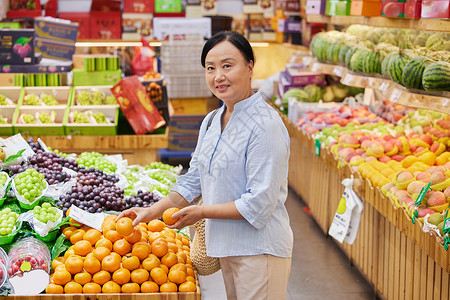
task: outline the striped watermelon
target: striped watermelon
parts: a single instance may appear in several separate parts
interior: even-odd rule
[[[331,63],[337,64],[339,61],[338,57],[340,49],[343,45],[343,43],[339,42],[334,42],[328,47],[327,52],[327,61]]]
[[[356,52],[357,48],[353,47],[349,49],[346,54],[345,59],[345,64],[348,69],[350,67],[351,59],[354,53]]]
[[[450,63],[440,61],[429,64],[426,68],[423,73],[422,79],[422,83],[425,90],[430,91],[450,91]]]
[[[370,50],[360,49],[358,49],[353,55],[350,62],[350,69],[356,72],[363,72],[363,64],[365,59],[371,52]]]
[[[403,70],[402,76],[402,80],[403,84],[406,88],[415,89],[423,89],[422,80],[422,76],[425,69],[429,64],[433,63],[433,61],[423,56],[419,56],[410,60],[405,66]]]
[[[382,61],[380,52],[376,51],[369,51],[369,52],[365,57],[363,61],[362,70],[362,72],[370,74],[379,73],[381,73],[381,63]]]
[[[346,54],[351,48],[351,47],[347,45],[343,45],[340,49],[338,56],[338,59],[340,64],[345,65],[345,60]]]
[[[396,53],[391,59],[388,66],[388,71],[392,80],[400,84],[402,84],[402,75],[404,66],[408,63],[409,60],[402,54],[400,53]]]
[[[388,66],[389,66],[391,59],[398,53],[389,53],[383,60],[381,66],[381,73],[385,78],[392,79],[390,74],[388,70]]]

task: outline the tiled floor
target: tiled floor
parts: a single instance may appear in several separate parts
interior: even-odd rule
[[[321,300],[325,299],[340,300],[361,300],[376,299],[372,288],[369,284],[355,268],[350,265],[349,261],[332,239],[325,236],[311,217],[306,214],[303,209],[304,205],[294,192],[290,190],[286,204],[289,213],[294,234],[294,246],[291,271],[288,287],[288,300]],[[202,299],[209,300],[218,300],[227,299],[222,279],[222,274],[219,272],[213,275],[200,278]]]

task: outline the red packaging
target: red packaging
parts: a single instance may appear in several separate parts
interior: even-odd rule
[[[154,11],[154,0],[123,0],[123,12],[126,13],[153,13]]]
[[[121,39],[121,25],[121,11],[110,11],[106,12],[94,11],[90,13],[90,21],[91,39]]]
[[[163,118],[154,104],[149,98],[144,86],[143,86],[137,76],[127,77],[121,80],[118,84],[110,89],[116,98],[120,106],[122,111],[136,134],[144,134],[155,130],[165,125],[166,124]]]
[[[439,1],[431,0],[424,0],[422,3],[422,9],[421,14],[422,18],[443,18],[447,19],[450,18],[450,1],[448,0],[437,0]]]
[[[69,20],[73,22],[77,22],[79,24],[78,31],[77,40],[84,39],[89,39],[91,36],[90,25],[89,16],[90,16],[88,12],[60,12],[59,14],[59,18],[62,19]]]
[[[381,16],[392,17],[404,17],[405,3],[401,2],[391,1],[382,1],[381,14]]]
[[[422,2],[420,1],[409,1],[405,3],[405,18],[421,18],[421,12]]]

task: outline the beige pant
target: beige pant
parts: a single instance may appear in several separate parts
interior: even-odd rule
[[[220,263],[222,271],[228,300],[232,300],[236,299],[241,300],[261,300],[265,299],[270,300],[276,299],[279,300],[286,299],[287,291],[287,287],[291,265],[291,258],[283,258],[265,254],[263,255],[241,256],[236,256],[220,258]]]

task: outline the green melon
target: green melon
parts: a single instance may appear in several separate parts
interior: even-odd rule
[[[352,48],[348,45],[343,45],[340,49],[338,56],[338,60],[340,64],[345,65],[345,61],[346,53]]]
[[[409,60],[402,54],[400,53],[396,53],[391,59],[387,68],[391,78],[396,82],[400,84],[402,84],[402,75],[404,66],[408,63]]]
[[[309,97],[309,101],[307,102],[317,102],[321,99],[322,95],[322,88],[317,85],[312,84],[305,86],[303,90],[307,93]]]
[[[428,58],[423,56],[419,56],[412,59],[407,63],[403,69],[402,78],[403,85],[407,88],[414,89],[423,89],[422,81],[423,73],[426,67],[434,62]]]
[[[425,90],[430,91],[450,91],[450,63],[440,61],[429,64],[426,68],[423,73],[422,79],[422,83]]]

